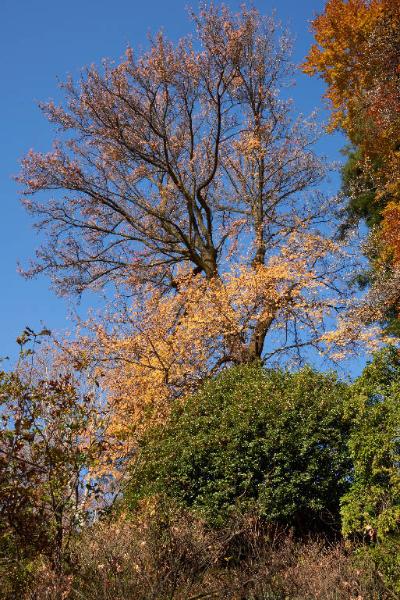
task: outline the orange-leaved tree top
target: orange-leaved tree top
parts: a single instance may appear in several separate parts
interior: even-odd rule
[[[319,74],[327,84],[326,94],[332,110],[331,127],[342,127],[356,148],[357,161],[347,171],[351,176],[345,187],[349,195],[351,212],[366,218],[368,223],[375,226],[373,250],[369,252],[374,268],[372,279],[377,281],[381,288],[380,304],[386,304],[389,311],[399,304],[400,292],[395,290],[400,264],[400,30],[400,2],[396,0],[328,0],[324,12],[315,19],[312,25],[316,43],[312,46],[303,69],[310,74]],[[390,295],[384,294],[384,288],[390,289]]]
[[[354,144],[362,149],[364,158],[370,161],[379,160],[375,181],[380,193],[386,192],[398,199],[399,187],[400,88],[400,2],[396,0],[328,0],[324,13],[317,17],[312,24],[316,43],[312,46],[303,69],[310,74],[319,74],[327,83],[326,95],[332,108],[332,126],[341,126]]]

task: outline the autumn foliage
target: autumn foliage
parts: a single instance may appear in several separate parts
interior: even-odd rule
[[[118,66],[106,62],[101,70],[90,67],[77,84],[71,80],[62,86],[66,96],[66,105],[45,104],[42,111],[64,136],[56,140],[53,152],[43,154],[31,151],[24,160],[20,180],[25,186],[25,204],[48,234],[48,243],[38,253],[38,260],[31,273],[44,270],[52,275],[60,292],[79,292],[90,286],[98,287],[111,280],[135,287],[148,280],[164,290],[173,289],[176,266],[184,265],[210,279],[220,273],[225,260],[234,253],[245,253],[246,264],[265,264],[272,249],[279,248],[286,236],[297,230],[299,220],[306,216],[305,201],[299,202],[298,196],[320,181],[325,168],[312,150],[316,129],[314,123],[294,118],[290,104],[279,96],[280,86],[285,85],[290,74],[288,59],[289,39],[270,18],[262,17],[254,10],[243,9],[240,15],[233,15],[226,9],[211,7],[194,16],[199,50],[188,37],[173,45],[161,33],[150,41],[150,49],[138,58],[131,48]],[[33,194],[45,191],[52,193],[41,202]]]
[[[399,44],[400,6],[397,1],[385,0],[332,0],[327,2],[325,12],[314,20],[312,25],[316,43],[310,50],[304,69],[307,73],[321,75],[328,85],[326,95],[332,109],[332,126],[341,126],[349,136],[353,143],[362,148],[365,154],[365,158],[370,160],[377,156],[386,158],[382,169],[387,169],[386,175],[392,167],[390,188],[395,194],[398,168],[393,170],[398,152],[399,116],[400,95],[399,91],[400,63]]]
[[[355,207],[357,213],[358,198],[367,192],[371,195],[369,205],[365,206],[359,216],[378,215],[379,225],[375,232],[374,252],[368,253],[376,269],[377,289],[381,289],[381,303],[388,310],[398,305],[399,229],[400,183],[400,157],[399,150],[400,126],[400,3],[396,0],[329,0],[323,13],[314,20],[312,26],[316,44],[312,46],[303,69],[308,73],[320,75],[327,84],[326,97],[332,112],[331,128],[341,127],[357,149],[357,165],[352,177],[352,184],[346,188],[350,198],[350,207]],[[384,273],[381,262],[395,271],[389,275]],[[389,288],[390,293],[385,295],[384,288]]]
[[[52,335],[46,327],[39,334],[27,327],[17,340],[21,355],[14,372],[0,372],[0,571],[6,583],[0,598],[34,600],[195,598],[386,599],[400,591],[399,540],[398,414],[399,354],[395,344],[378,354],[354,384],[303,365],[314,360],[338,361],[361,347],[376,350],[389,339],[380,326],[398,311],[400,283],[399,75],[400,6],[397,0],[327,0],[325,11],[312,22],[315,39],[303,69],[323,77],[332,117],[330,127],[344,130],[353,146],[343,176],[347,205],[323,192],[330,166],[315,150],[322,131],[316,114],[298,115],[287,93],[295,70],[290,61],[291,38],[277,21],[243,5],[237,14],[212,2],[191,15],[195,32],[173,44],[163,32],[150,37],[146,50],[138,53],[129,46],[120,61],[90,67],[61,85],[64,101],[40,104],[43,112],[55,129],[54,146],[49,152],[28,151],[18,177],[24,205],[41,233],[42,244],[24,275],[48,274],[58,295],[77,297],[90,290],[103,293],[107,300],[77,323],[72,334]],[[353,293],[354,263],[363,262],[364,251],[372,267],[363,280],[370,287],[366,295]],[[349,231],[363,217],[371,231],[362,250]]]
[[[198,41],[186,37],[174,45],[161,34],[150,40],[150,49],[139,57],[129,48],[121,64],[104,63],[103,69],[89,68],[77,83],[71,80],[62,86],[66,97],[66,106],[43,105],[43,110],[60,134],[51,153],[43,154],[31,151],[24,160],[20,180],[25,186],[24,203],[47,234],[47,243],[39,250],[29,275],[47,270],[60,293],[72,293],[113,284],[122,298],[131,297],[101,320],[87,325],[93,334],[72,348],[77,364],[96,364],[99,378],[108,391],[117,418],[114,433],[122,434],[149,416],[164,419],[171,399],[191,392],[205,378],[225,366],[289,354],[299,362],[309,347],[324,352],[329,338],[324,337],[332,316],[344,306],[340,273],[344,265],[340,247],[331,239],[329,204],[316,187],[326,173],[326,164],[312,149],[319,132],[314,118],[295,117],[292,104],[281,94],[293,71],[289,61],[290,40],[272,19],[244,6],[238,15],[224,7],[209,6],[193,16]]]

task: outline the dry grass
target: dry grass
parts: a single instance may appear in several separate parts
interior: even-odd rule
[[[122,518],[116,523],[99,523],[81,535],[73,547],[69,566],[63,576],[56,576],[43,562],[26,596],[27,600],[193,600],[207,599],[244,600],[383,600],[394,598],[371,568],[357,569],[342,543],[329,545],[322,540],[295,540],[290,534],[274,529],[263,529],[255,518],[250,517],[234,519],[227,529],[212,532],[200,521],[182,511],[164,509],[153,505],[145,507],[133,522]]]

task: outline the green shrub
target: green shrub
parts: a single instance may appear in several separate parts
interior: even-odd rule
[[[400,518],[400,357],[396,348],[390,347],[376,354],[372,363],[367,366],[362,374],[353,384],[347,407],[348,415],[352,423],[349,448],[354,467],[353,483],[342,499],[343,534],[348,535],[354,534],[367,535],[372,539],[377,538],[382,541],[387,535],[399,532]]]
[[[175,408],[167,425],[152,429],[142,440],[126,496],[132,506],[141,498],[155,494],[165,494],[195,511],[214,525],[220,525],[234,512],[254,511],[268,521],[297,527],[304,531],[338,526],[339,499],[347,488],[349,476],[349,459],[346,446],[347,427],[343,419],[342,405],[348,388],[332,375],[319,374],[308,368],[294,374],[263,369],[260,365],[233,367],[207,383],[181,406]]]
[[[364,570],[368,569],[370,571],[376,573],[383,586],[387,591],[391,591],[390,598],[396,598],[400,597],[400,538],[398,534],[388,534],[383,540],[379,540],[375,543],[360,545],[355,551],[355,560],[353,560],[354,565],[359,567]]]
[[[364,561],[369,559],[385,581],[396,593],[400,593],[400,356],[398,350],[393,347],[388,347],[375,355],[373,361],[367,366],[362,374],[353,384],[347,406],[348,416],[352,423],[352,427],[349,442],[349,448],[354,467],[352,485],[341,501],[342,527],[344,535],[363,540],[366,544],[358,550]]]

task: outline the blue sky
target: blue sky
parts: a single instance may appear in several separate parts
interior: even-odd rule
[[[15,338],[27,324],[36,330],[43,322],[52,330],[68,329],[68,301],[57,297],[50,288],[50,281],[44,276],[36,280],[25,280],[17,272],[17,260],[25,265],[39,243],[38,237],[18,200],[18,186],[11,177],[18,172],[19,159],[31,148],[44,151],[50,148],[53,132],[37,107],[37,101],[58,97],[57,79],[64,80],[68,74],[77,75],[83,66],[100,61],[104,56],[116,59],[122,56],[128,43],[134,47],[146,45],[148,33],[163,28],[170,37],[176,39],[190,30],[191,24],[186,12],[187,0],[67,0],[1,0],[0,23],[0,50],[2,58],[2,88],[0,96],[1,132],[0,157],[0,190],[2,209],[0,224],[0,272],[2,285],[0,297],[0,356],[16,356]],[[254,4],[262,13],[269,13],[274,9],[296,36],[294,60],[299,62],[303,59],[311,42],[309,22],[315,14],[323,10],[324,0],[255,0]],[[294,92],[297,109],[306,113],[321,105],[322,83],[299,73],[298,84]],[[340,136],[326,136],[321,146],[322,151],[331,159],[337,159],[343,142]],[[95,298],[85,297],[80,310],[96,302]],[[237,8],[241,2],[225,1],[226,5]]]

